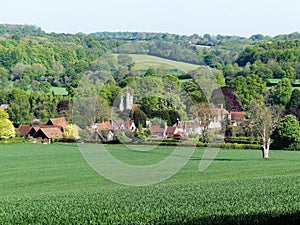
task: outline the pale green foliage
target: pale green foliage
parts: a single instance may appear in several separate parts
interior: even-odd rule
[[[4,110],[0,110],[0,139],[6,139],[10,138],[15,137],[15,129],[12,123],[8,118],[9,118],[8,113],[7,114]]]
[[[73,124],[68,124],[70,125],[67,125],[64,131],[63,136],[66,137],[71,136],[75,138],[75,139],[79,139],[80,138],[79,134],[79,130],[78,126],[77,126]]]

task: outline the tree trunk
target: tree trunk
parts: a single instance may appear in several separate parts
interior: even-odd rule
[[[265,140],[264,138],[263,142],[263,146],[261,147],[263,147],[262,154],[263,152],[263,157],[264,159],[268,159],[269,157],[269,152],[270,142],[270,138],[267,139],[269,140]]]

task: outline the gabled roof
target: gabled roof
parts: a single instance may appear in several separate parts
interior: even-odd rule
[[[168,126],[166,130],[166,133],[169,134],[174,134],[176,130],[177,127],[172,127]]]
[[[119,120],[115,120],[117,121],[113,121],[113,127],[116,129],[121,129],[121,128],[123,125],[125,129],[130,129],[133,125],[135,128],[135,125],[133,121],[127,121]]]
[[[231,113],[231,118],[232,120],[237,119],[241,119],[241,120],[245,119],[244,112],[231,112],[230,115]]]
[[[27,135],[30,131],[32,128],[30,125],[22,125],[18,128],[18,132],[20,132],[22,134]]]
[[[46,127],[44,128],[40,128],[36,133],[34,136],[34,138],[42,137],[43,133],[48,139],[52,138],[57,137],[62,137],[62,131],[57,127]]]
[[[164,133],[165,129],[165,128],[159,125],[152,125],[150,128],[151,132],[154,133]]]
[[[48,120],[47,125],[51,125],[63,127],[61,128],[65,129],[65,128],[68,124],[68,123],[64,117],[60,117],[62,118],[53,118],[49,119],[49,122]]]
[[[110,121],[106,121],[108,122],[97,123],[96,125],[98,130],[113,130],[113,129],[112,125]]]
[[[46,125],[41,125],[37,126],[31,126],[31,128],[28,133],[32,136],[33,136],[42,128],[57,128],[61,130],[61,127],[60,126]]]

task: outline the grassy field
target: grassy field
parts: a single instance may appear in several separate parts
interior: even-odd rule
[[[296,224],[300,222],[300,152],[272,151],[270,160],[261,160],[261,151],[249,150],[221,150],[211,166],[204,172],[198,172],[198,166],[204,151],[199,147],[184,168],[171,178],[159,184],[143,187],[122,186],[105,179],[99,175],[87,165],[76,145],[68,144],[55,144],[51,145],[33,144],[0,145],[0,224]],[[108,145],[109,152],[120,160],[133,165],[140,165],[158,162],[166,157],[173,151],[172,147],[162,147],[149,151],[135,151],[120,145]]]
[[[135,68],[138,70],[146,70],[150,67],[154,68],[158,68],[161,67],[167,70],[176,69],[181,70],[179,71],[187,72],[196,69],[201,66],[193,64],[182,62],[171,60],[149,55],[129,54],[129,55],[133,60],[135,63]],[[117,56],[119,54],[113,54]]]
[[[67,88],[57,87],[51,87],[51,90],[49,91],[54,92],[55,95],[68,95],[68,93],[66,89]]]

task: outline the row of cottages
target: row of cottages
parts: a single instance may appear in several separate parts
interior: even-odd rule
[[[54,118],[48,119],[50,120],[45,123],[41,123],[38,125],[21,125],[18,129],[18,133],[19,133],[24,137],[32,137],[39,140],[43,140],[46,142],[50,143],[52,138],[59,138],[63,137],[63,133],[68,124],[68,123],[64,117],[61,118]]]
[[[154,138],[169,138],[178,139],[187,138],[188,136],[188,134],[185,129],[183,129],[182,125],[184,122],[178,120],[173,126],[167,126],[166,123],[163,126],[159,125],[150,125],[149,128],[151,132],[151,137]]]
[[[222,122],[226,121],[227,119],[229,120],[231,125],[235,127],[239,126],[241,122],[245,121],[245,117],[244,112],[228,112],[226,109],[222,108],[214,108],[210,109],[203,109],[198,111],[198,117],[202,125],[202,126],[206,126],[210,129],[217,129],[222,128]]]
[[[93,135],[97,134],[100,138],[102,140],[106,140],[111,141],[109,140],[114,140],[116,135],[116,132],[121,131],[126,131],[133,132],[137,130],[137,128],[134,123],[133,121],[124,121],[120,120],[114,121],[115,120],[111,120],[109,121],[108,121],[100,123],[96,123],[94,124],[90,127],[88,129],[91,135]]]
[[[198,118],[188,121],[178,121],[172,126],[168,126],[150,125],[149,127],[153,138],[170,138],[179,139],[186,138],[190,135],[201,135],[205,126],[209,129],[221,129],[224,122],[228,119],[231,125],[234,127],[240,126],[245,121],[245,117],[243,112],[229,112],[224,109],[206,109],[198,111]]]

